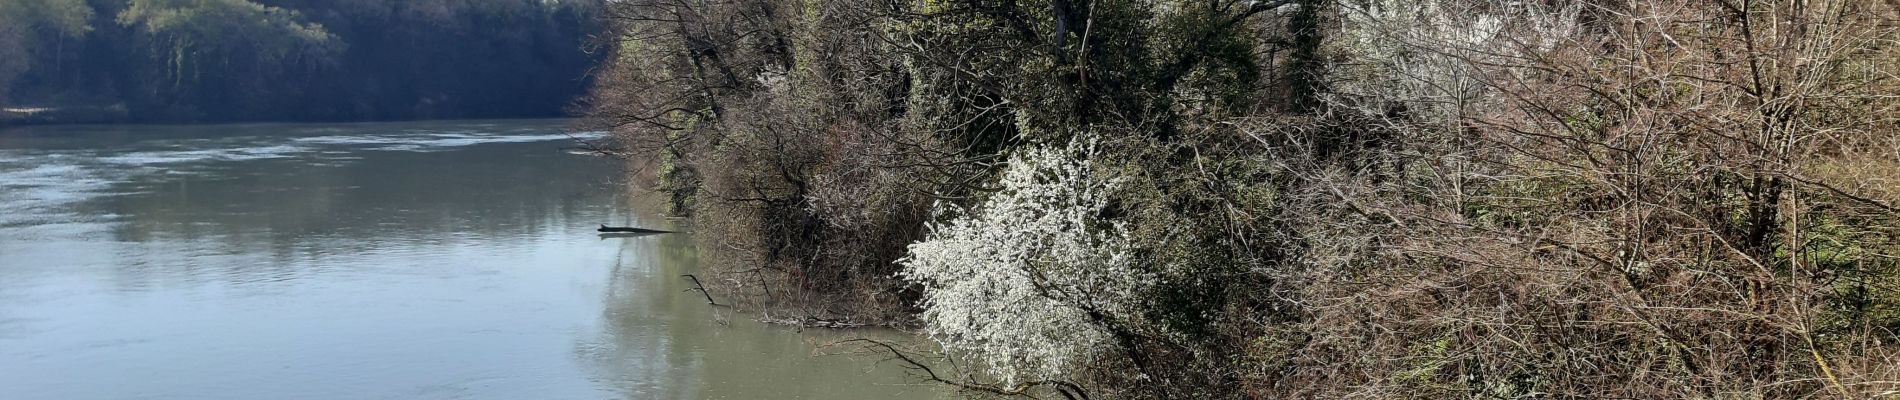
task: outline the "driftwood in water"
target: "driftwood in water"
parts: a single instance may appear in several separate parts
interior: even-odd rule
[[[624,233],[647,234],[674,233],[670,231],[649,229],[632,227],[611,227],[603,224],[598,228],[598,232],[605,233]]]
[[[633,238],[656,235],[661,234],[662,233],[597,233],[598,237],[603,240],[614,238]]]
[[[686,291],[698,291],[703,294],[710,305],[719,306],[719,304],[715,302],[708,291],[704,287],[696,276],[689,274],[682,275],[680,276],[690,278],[696,287],[688,289]]]

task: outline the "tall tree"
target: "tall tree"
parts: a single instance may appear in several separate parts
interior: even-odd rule
[[[265,113],[290,105],[272,101],[277,94],[270,90],[296,91],[298,86],[281,84],[285,79],[306,80],[311,72],[333,63],[345,44],[320,25],[306,22],[298,12],[240,0],[134,0],[117,18],[120,24],[135,28],[140,40],[151,44],[148,55],[163,68],[153,72],[162,74],[162,80],[155,82],[154,93],[160,93],[158,103],[167,105]]]
[[[32,68],[36,57],[43,56],[57,57],[68,40],[81,37],[92,29],[89,21],[93,16],[93,9],[83,0],[11,0],[0,3],[0,55],[8,55],[0,58],[0,105],[8,104],[9,90],[16,79]],[[51,46],[46,46],[45,41],[54,42]]]

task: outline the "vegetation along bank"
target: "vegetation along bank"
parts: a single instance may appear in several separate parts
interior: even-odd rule
[[[706,284],[783,316],[916,326],[965,368],[938,375],[975,393],[1102,398],[1370,397],[1769,398],[1894,396],[1900,387],[1900,70],[1900,5],[1887,1],[1823,0],[1494,1],[1490,0],[628,0],[604,9],[615,41],[588,100],[593,123],[610,130],[629,158],[656,160],[649,171],[677,214],[688,215],[717,271]]]

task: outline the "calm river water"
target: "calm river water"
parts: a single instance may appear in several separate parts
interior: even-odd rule
[[[17,128],[0,132],[0,399],[600,399],[604,398],[869,399],[942,397],[936,386],[917,384],[895,368],[862,358],[813,355],[817,344],[840,338],[758,324],[748,315],[713,309],[678,276],[698,268],[690,238],[680,234],[602,239],[591,230],[599,223],[668,227],[669,222],[631,207],[615,161],[564,152],[563,121],[456,121],[446,122]],[[731,325],[715,322],[714,312],[727,316]]]

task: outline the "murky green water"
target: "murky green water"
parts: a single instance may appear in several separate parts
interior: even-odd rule
[[[940,397],[937,386],[917,384],[895,368],[839,356],[813,357],[815,344],[839,338],[763,325],[723,310],[731,325],[715,322],[714,311],[679,275],[693,272],[697,255],[684,234],[602,239],[591,230],[598,222],[670,227],[651,213],[630,208],[615,162],[560,151],[571,144],[560,121],[476,121],[317,125],[285,124],[190,126],[46,127],[0,131],[0,399],[598,399],[602,398],[865,399]]]

